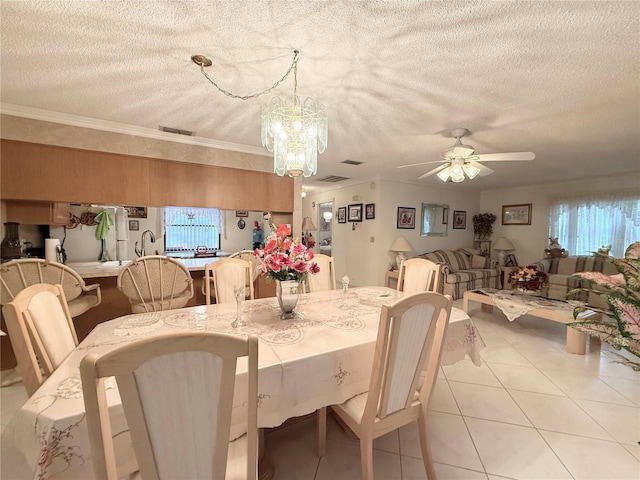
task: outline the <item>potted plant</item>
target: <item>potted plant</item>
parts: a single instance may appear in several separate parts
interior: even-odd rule
[[[580,288],[572,290],[569,294],[580,291],[587,291],[599,294],[609,307],[604,309],[590,306],[579,306],[574,311],[574,319],[581,312],[585,310],[592,310],[602,313],[602,320],[575,322],[568,325],[588,335],[597,337],[611,345],[617,350],[624,350],[632,354],[636,357],[640,357],[640,242],[635,242],[628,247],[623,258],[619,259],[600,253],[595,254],[613,263],[618,271],[617,275],[608,275],[598,272],[580,272],[573,275],[592,282],[592,288]],[[621,356],[617,362],[629,366],[634,370],[640,372],[640,361]]]
[[[474,232],[477,240],[486,240],[491,236],[493,229],[492,225],[497,219],[496,215],[489,213],[481,213],[473,216]]]

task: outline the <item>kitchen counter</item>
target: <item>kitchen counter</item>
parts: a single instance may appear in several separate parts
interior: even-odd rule
[[[120,269],[131,261],[122,261],[122,265],[117,261],[113,261],[103,262],[95,261],[93,262],[71,262],[64,264],[77,272],[83,279],[107,277],[114,277],[118,276]],[[203,271],[206,264],[212,263],[218,261],[223,256],[215,257],[189,258],[174,258],[180,262],[190,271],[194,272],[199,271]]]

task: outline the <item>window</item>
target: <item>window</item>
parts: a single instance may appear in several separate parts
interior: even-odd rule
[[[165,207],[164,212],[165,234],[165,251],[169,252],[188,251],[195,251],[198,247],[211,250],[220,248],[220,233],[222,229],[222,213],[219,209],[174,207]]]
[[[570,255],[588,255],[596,251],[603,245],[611,245],[610,255],[617,257],[622,257],[627,246],[640,239],[640,195],[635,192],[624,192],[620,193],[579,195],[570,197],[559,197],[551,200],[550,207],[549,237],[558,237],[559,244],[568,251]]]

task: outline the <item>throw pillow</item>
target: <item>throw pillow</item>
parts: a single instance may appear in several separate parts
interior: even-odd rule
[[[491,261],[492,260],[488,257],[477,255],[472,255],[471,260],[471,268],[474,269],[483,269],[490,268]]]

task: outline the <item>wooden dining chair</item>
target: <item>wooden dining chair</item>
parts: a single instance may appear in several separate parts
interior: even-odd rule
[[[247,261],[251,264],[252,280],[255,281],[259,275],[259,271],[257,270],[258,260],[254,253],[254,251],[250,250],[243,250],[232,253],[228,258],[238,258]]]
[[[423,292],[406,296],[389,306],[382,307],[370,381],[368,391],[354,397],[339,405],[333,405],[332,409],[360,440],[362,478],[368,480],[373,480],[373,440],[400,427],[417,420],[422,454],[427,476],[431,480],[436,478],[427,440],[427,427],[429,404],[440,364],[443,343],[452,307],[452,297],[430,292]],[[323,456],[326,452],[326,407],[318,411],[318,455]],[[420,376],[424,372],[423,381]]]
[[[413,258],[402,261],[399,271],[397,290],[408,294],[427,291],[434,292],[438,292],[440,280],[441,265],[426,259],[418,258]]]
[[[335,290],[336,286],[334,260],[333,256],[329,256],[322,254],[315,254],[312,261],[316,263],[320,269],[319,273],[312,275],[311,274],[307,275],[307,284],[310,292],[315,292],[331,290]]]
[[[18,372],[21,376],[28,395],[32,395],[49,375],[51,375],[60,364],[78,344],[76,332],[62,286],[40,283],[26,287],[15,296],[12,301],[2,307],[11,343],[16,356]]]
[[[194,294],[192,277],[186,267],[179,261],[170,257],[158,255],[151,255],[137,258],[120,269],[117,279],[117,287],[129,300],[133,313],[141,313],[183,308]]]
[[[115,376],[142,479],[257,479],[258,432],[257,428],[258,342],[256,337],[242,338],[213,332],[190,332],[166,335],[144,339],[122,346],[103,354],[91,353],[81,361],[80,368],[92,456],[96,478],[113,480],[118,479],[105,384],[106,377]],[[247,421],[247,433],[235,440],[229,442],[237,362],[244,357],[248,359],[248,374],[238,377],[246,380],[247,401],[241,404]]]
[[[244,298],[254,300],[253,276],[251,270],[252,268],[250,262],[236,258],[224,258],[217,261],[205,265],[205,299],[208,306],[211,302],[211,285],[213,284],[214,291],[213,297],[217,303],[235,302],[234,289],[243,286],[245,290]]]

